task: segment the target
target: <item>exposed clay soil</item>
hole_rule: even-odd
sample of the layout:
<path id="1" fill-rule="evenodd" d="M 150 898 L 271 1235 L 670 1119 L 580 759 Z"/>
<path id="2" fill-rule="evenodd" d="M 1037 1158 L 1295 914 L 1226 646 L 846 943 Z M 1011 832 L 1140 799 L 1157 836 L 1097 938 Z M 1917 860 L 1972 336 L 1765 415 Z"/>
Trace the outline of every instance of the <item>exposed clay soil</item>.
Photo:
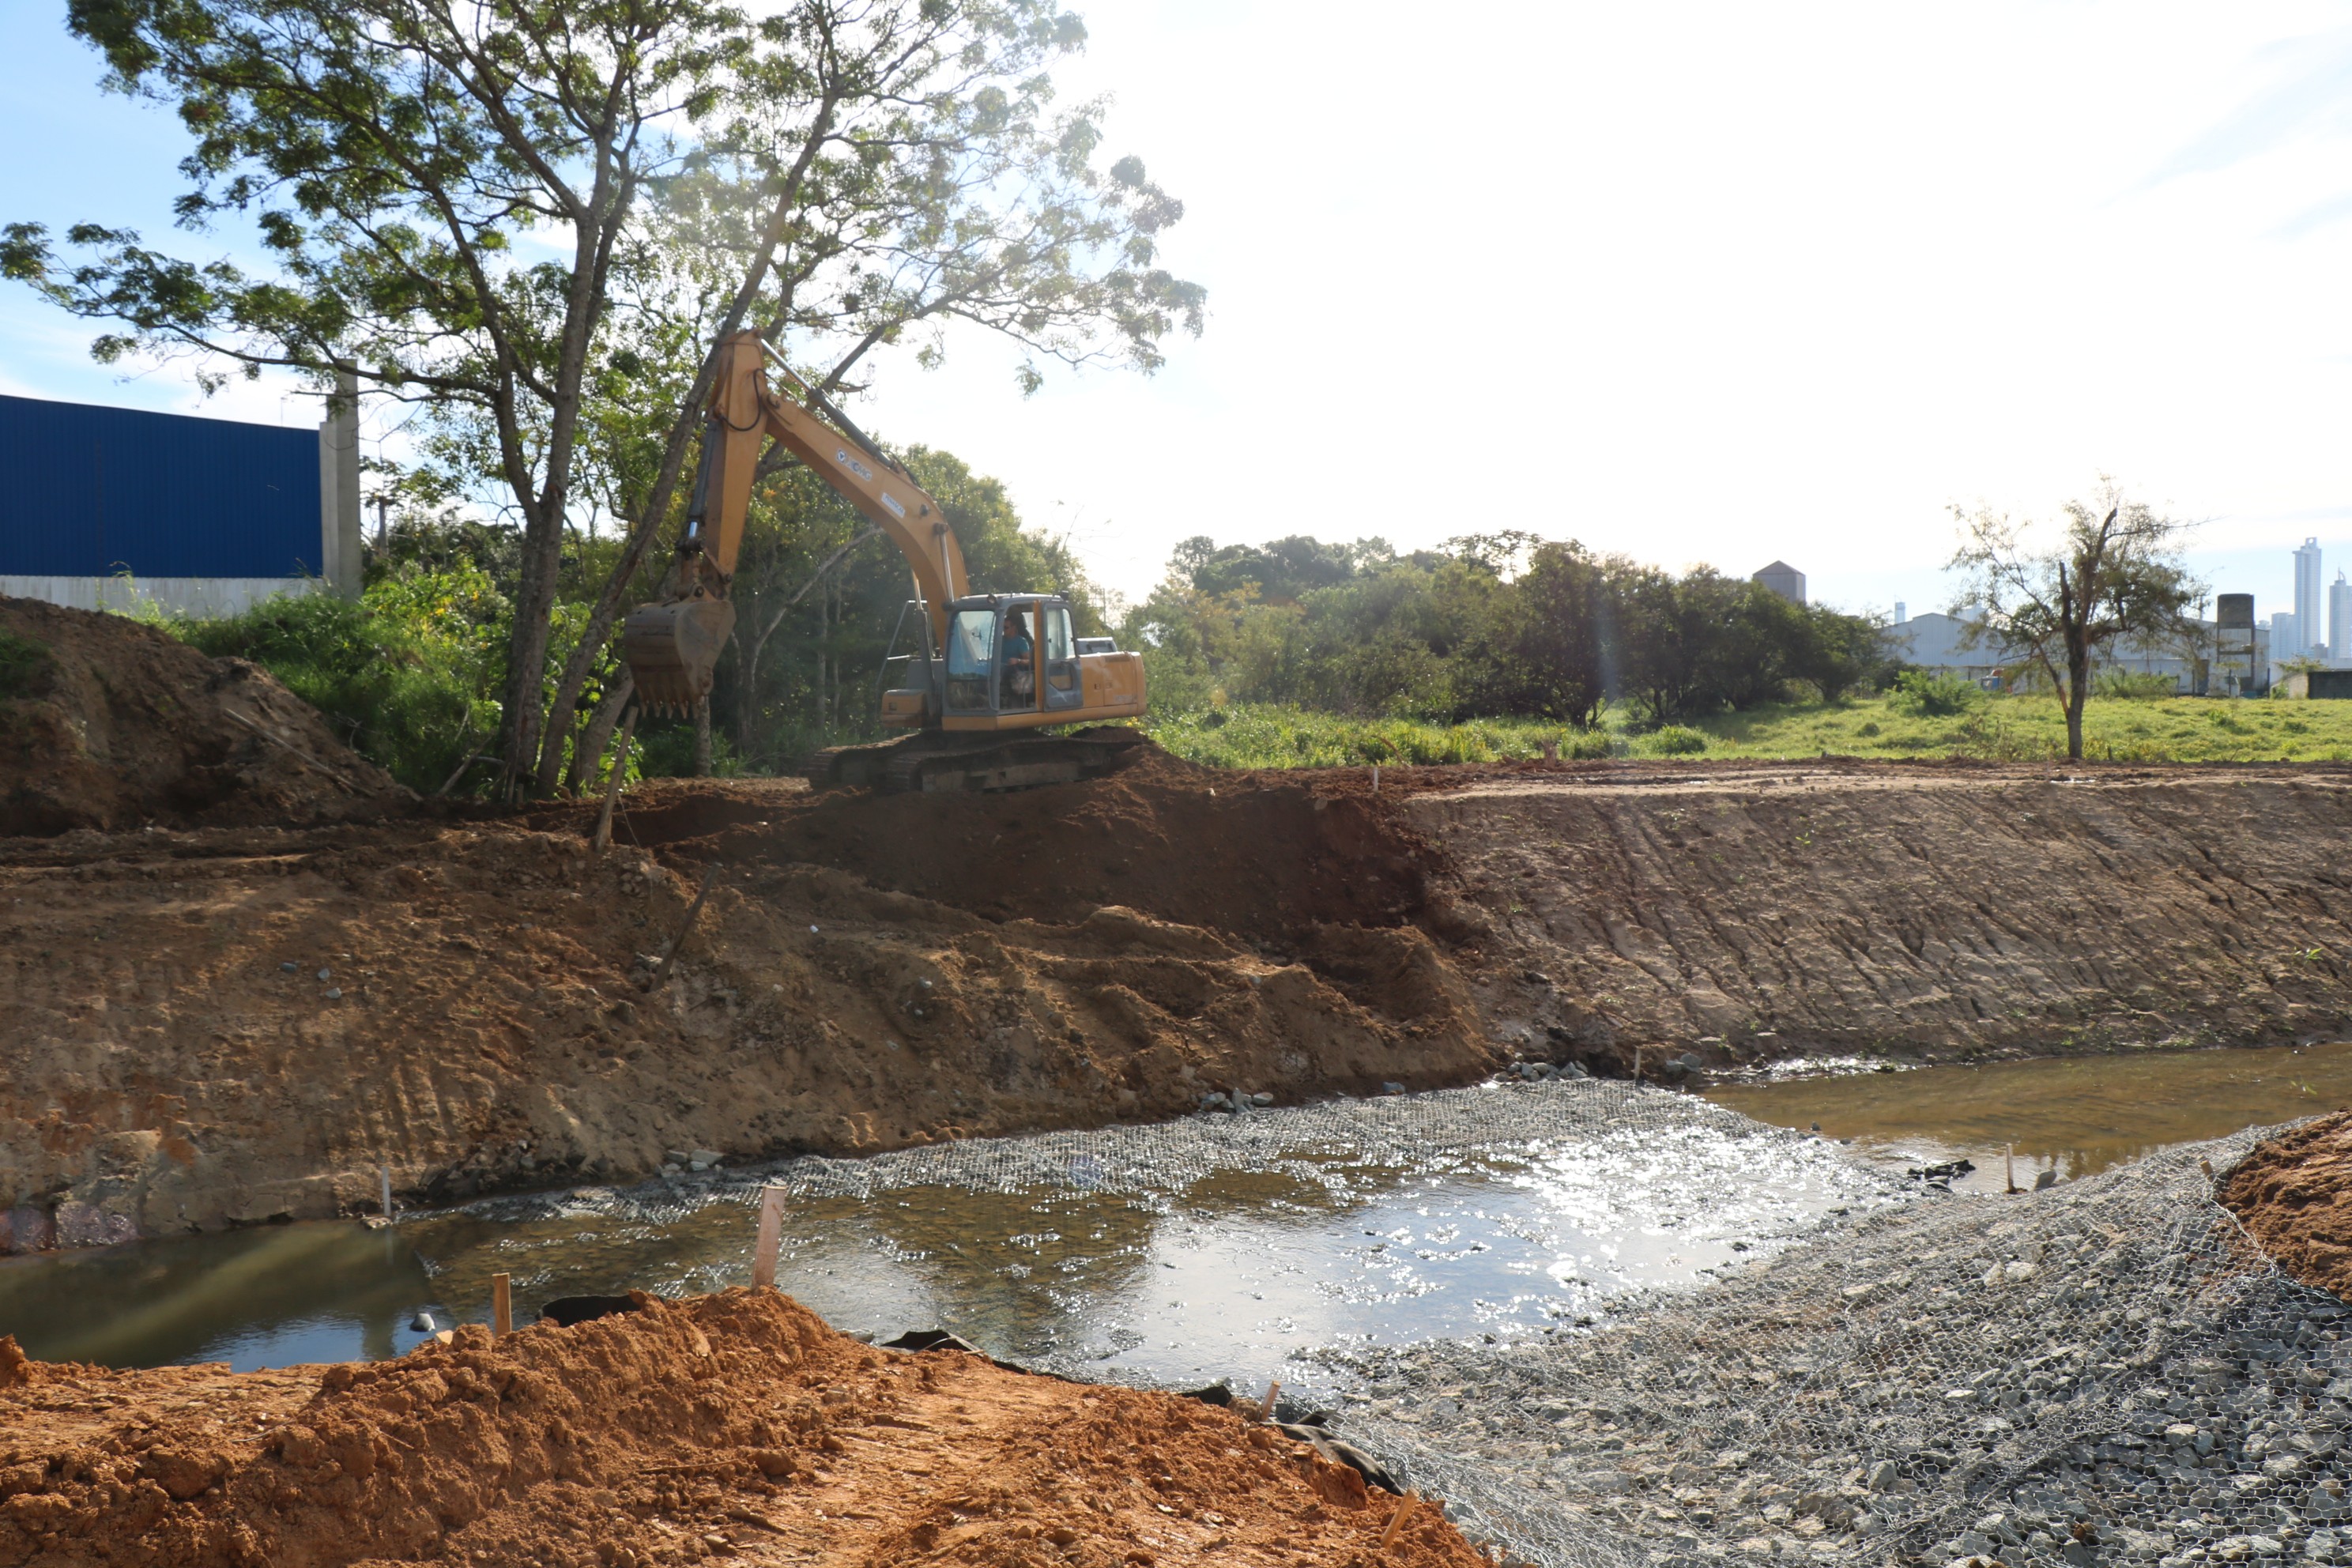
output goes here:
<path id="1" fill-rule="evenodd" d="M 1486 777 L 1446 769 L 1442 789 L 1408 777 L 1410 824 L 1433 847 L 1432 908 L 1444 913 L 1486 1025 L 1526 1054 L 1549 1048 L 1617 1073 L 1691 1048 L 1713 1068 L 1798 1055 L 1880 1052 L 1927 1059 L 2346 1037 L 2352 1029 L 2352 889 L 2340 850 L 2352 840 L 2352 775 L 2341 767 L 2088 768 L 1830 763 L 1495 769 Z"/>
<path id="2" fill-rule="evenodd" d="M 2331 1113 L 2259 1144 L 2224 1178 L 2216 1194 L 2282 1268 L 2297 1280 L 2352 1300 L 2352 1109 Z"/>
<path id="3" fill-rule="evenodd" d="M 1251 786 L 1172 763 L 1137 778 L 988 799 L 822 801 L 778 785 L 656 787 L 631 809 L 615 853 L 590 853 L 584 812 L 541 815 L 540 825 L 397 823 L 287 832 L 219 831 L 0 843 L 0 1029 L 21 1047 L 18 1069 L 0 1078 L 0 1246 L 20 1250 L 373 1208 L 381 1163 L 409 1200 L 455 1200 L 493 1187 L 643 1177 L 673 1152 L 866 1153 L 931 1140 L 1180 1114 L 1213 1088 L 1296 1099 L 1475 1079 L 1497 1060 L 1438 941 L 1403 919 L 1417 896 L 1416 848 L 1347 802 L 1320 810 L 1304 776 Z M 664 988 L 645 990 L 708 868 L 716 870 L 709 901 Z M 883 886 L 802 857 L 855 860 L 871 847 Z M 1220 830 L 1213 812 L 1230 800 L 1241 820 Z M 936 897 L 891 890 L 893 871 Z M 1108 885 L 1147 906 L 1097 901 Z"/>
<path id="4" fill-rule="evenodd" d="M 1385 1549 L 1380 1543 L 1401 1502 L 1266 1426 L 1179 1396 L 1080 1384 L 1007 1371 L 956 1350 L 904 1355 L 846 1340 L 783 1296 L 736 1289 L 564 1328 L 541 1324 L 497 1342 L 477 1325 L 394 1362 L 236 1374 L 216 1366 L 129 1372 L 25 1363 L 0 1339 L 0 1564 L 311 1568 L 392 1563 L 613 1568 L 689 1563 L 1107 1568 L 1197 1563 L 1265 1568 L 1465 1568 L 1484 1562 L 1431 1504 L 1415 1503 Z"/>
<path id="5" fill-rule="evenodd" d="M 290 824 L 376 815 L 405 795 L 387 775 L 344 747 L 318 712 L 255 665 L 237 659 L 215 660 L 158 629 L 116 616 L 13 598 L 0 598 L 0 631 L 40 651 L 0 689 L 0 836 L 142 826 Z"/>

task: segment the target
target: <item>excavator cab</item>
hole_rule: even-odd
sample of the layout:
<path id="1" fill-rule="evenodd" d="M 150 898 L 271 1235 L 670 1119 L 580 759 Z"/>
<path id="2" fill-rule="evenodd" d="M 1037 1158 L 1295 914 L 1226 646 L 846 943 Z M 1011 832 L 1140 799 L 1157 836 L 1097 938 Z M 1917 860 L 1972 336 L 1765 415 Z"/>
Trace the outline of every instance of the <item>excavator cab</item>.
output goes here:
<path id="1" fill-rule="evenodd" d="M 1051 714 L 1081 708 L 1085 698 L 1084 681 L 1068 600 L 1057 595 L 990 595 L 982 599 L 959 601 L 950 606 L 941 679 L 942 721 L 980 721 L 992 729 L 1007 718 Z"/>

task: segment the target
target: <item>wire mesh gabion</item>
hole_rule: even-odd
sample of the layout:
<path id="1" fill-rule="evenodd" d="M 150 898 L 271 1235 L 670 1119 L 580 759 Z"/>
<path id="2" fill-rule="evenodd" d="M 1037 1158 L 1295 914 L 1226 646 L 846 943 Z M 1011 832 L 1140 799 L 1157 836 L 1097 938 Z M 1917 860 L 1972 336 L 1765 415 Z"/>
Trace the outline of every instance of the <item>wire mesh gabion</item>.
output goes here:
<path id="1" fill-rule="evenodd" d="M 1618 1298 L 1595 1327 L 1525 1337 L 1324 1350 L 1343 1435 L 1431 1495 L 1503 1561 L 1555 1568 L 1806 1560 L 1841 1563 L 2181 1564 L 2212 1562 L 2352 1563 L 2352 1503 L 2343 1445 L 2352 1407 L 2352 1310 L 2278 1273 L 2212 1195 L 2212 1175 L 2240 1159 L 2260 1132 L 2165 1150 L 2123 1168 L 2017 1197 L 1922 1194 L 1825 1144 L 1690 1097 L 1617 1084 L 1557 1082 L 1398 1097 L 1160 1124 L 935 1145 L 863 1160 L 805 1158 L 602 1198 L 652 1222 L 779 1184 L 797 1196 L 862 1197 L 936 1185 L 1013 1192 L 1075 1186 L 1156 1199 L 1217 1171 L 1286 1169 L 1320 1180 L 1334 1162 L 1591 1141 L 1619 1149 L 1674 1150 L 1681 1140 L 1770 1140 L 1854 1195 L 1833 1215 L 1784 1226 L 1781 1246 L 1706 1284 Z M 473 1213 L 522 1215 L 573 1196 L 470 1205 Z M 1685 1201 L 1704 1205 L 1723 1174 L 1692 1168 Z"/>

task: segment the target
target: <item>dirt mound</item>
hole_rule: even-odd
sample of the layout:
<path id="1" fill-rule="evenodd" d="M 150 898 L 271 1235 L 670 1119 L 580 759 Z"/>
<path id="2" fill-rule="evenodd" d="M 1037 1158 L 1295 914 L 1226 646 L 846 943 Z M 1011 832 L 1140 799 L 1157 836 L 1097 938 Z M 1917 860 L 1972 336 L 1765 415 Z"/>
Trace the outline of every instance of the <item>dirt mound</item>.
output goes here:
<path id="1" fill-rule="evenodd" d="M 630 803 L 628 829 L 637 842 L 701 860 L 817 864 L 852 872 L 875 886 L 918 896 L 994 920 L 1078 921 L 1101 905 L 1137 908 L 1161 921 L 1231 932 L 1253 942 L 1291 947 L 1314 925 L 1399 926 L 1421 917 L 1427 903 L 1430 850 L 1391 799 L 1374 798 L 1357 779 L 1305 773 L 1216 770 L 1185 763 L 1147 743 L 1138 760 L 1109 777 L 1077 784 L 973 797 L 835 791 L 800 794 L 719 785 L 674 785 L 646 792 Z"/>
<path id="2" fill-rule="evenodd" d="M 215 660 L 155 628 L 120 616 L 0 597 L 0 835 L 43 835 L 144 825 L 304 823 L 377 811 L 404 794 L 389 776 L 343 746 L 317 711 L 257 667 L 237 659 Z"/>
<path id="3" fill-rule="evenodd" d="M 640 1310 L 568 1328 L 540 1325 L 497 1342 L 478 1326 L 394 1362 L 243 1375 L 208 1367 L 126 1373 L 30 1364 L 0 1384 L 0 1564 L 172 1564 L 175 1568 L 324 1568 L 359 1563 L 515 1563 L 621 1568 L 696 1562 L 1106 1568 L 1180 1563 L 1468 1568 L 1483 1561 L 1431 1505 L 1416 1504 L 1383 1550 L 1399 1500 L 1367 1489 L 1358 1474 L 1234 1413 L 1178 1397 L 1023 1375 L 957 1351 L 889 1353 L 843 1337 L 785 1297 L 738 1289 L 675 1305 L 639 1296 Z"/>
<path id="4" fill-rule="evenodd" d="M 2217 1195 L 2284 1271 L 2295 1279 L 2352 1300 L 2352 1110 L 2343 1109 L 2257 1145 L 2221 1182 Z"/>

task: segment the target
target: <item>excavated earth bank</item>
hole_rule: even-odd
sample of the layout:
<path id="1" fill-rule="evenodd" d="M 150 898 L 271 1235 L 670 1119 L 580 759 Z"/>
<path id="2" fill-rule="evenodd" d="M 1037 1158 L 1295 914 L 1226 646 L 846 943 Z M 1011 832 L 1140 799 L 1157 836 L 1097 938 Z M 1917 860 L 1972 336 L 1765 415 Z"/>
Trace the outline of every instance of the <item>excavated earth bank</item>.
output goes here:
<path id="1" fill-rule="evenodd" d="M 1252 1568 L 1468 1568 L 1484 1562 L 1432 1505 L 1414 1504 L 1388 1537 L 1401 1502 L 1266 1426 L 1185 1398 L 1022 1375 L 952 1349 L 915 1355 L 875 1350 L 835 1332 L 786 1297 L 735 1289 L 676 1304 L 639 1295 L 639 1310 L 565 1329 L 542 1324 L 498 1341 L 476 1325 L 395 1362 L 235 1374 L 216 1365 L 129 1372 L 27 1363 L 0 1338 L 0 1564 L 305 1568 L 391 1563 L 619 1568 L 691 1563 L 1108 1568 L 1202 1562 Z"/>
<path id="2" fill-rule="evenodd" d="M 2227 1174 L 2216 1194 L 2286 1274 L 2301 1282 L 2352 1300 L 2352 1110 L 2338 1110 L 2259 1143 Z"/>
<path id="3" fill-rule="evenodd" d="M 1873 1050 L 1935 1058 L 2339 1037 L 2352 1026 L 2352 900 L 2335 848 L 2352 827 L 2352 771 L 2337 765 L 2193 768 L 1611 763 L 1317 773 L 1209 771 L 1156 752 L 1095 783 L 979 798 L 822 794 L 779 782 L 669 783 L 632 792 L 609 854 L 589 850 L 589 805 L 471 817 L 406 801 L 267 676 L 118 618 L 0 600 L 0 722 L 27 743 L 1 747 L 0 938 L 0 1252 L 372 1209 L 383 1169 L 409 1202 L 650 1174 L 669 1156 L 862 1153 L 950 1138 L 1180 1115 L 1213 1090 L 1301 1099 L 1463 1083 L 1528 1058 L 1656 1079 L 1791 1056 Z M 650 983 L 708 874 L 709 900 L 664 985 Z"/>
<path id="4" fill-rule="evenodd" d="M 1360 774 L 1214 773 L 1154 753 L 1108 781 L 978 799 L 823 795 L 776 783 L 670 784 L 637 791 L 607 856 L 591 853 L 583 805 L 508 818 L 74 834 L 0 840 L 0 1026 L 16 1058 L 0 1089 L 0 1241 L 14 1251 L 373 1208 L 382 1165 L 410 1202 L 648 1173 L 672 1153 L 867 1152 L 948 1138 L 1179 1115 L 1213 1089 L 1298 1099 L 1465 1082 L 1528 1057 L 1646 1076 L 1860 1049 L 1934 1058 L 2339 1037 L 2352 1010 L 2352 899 L 2326 850 L 2352 824 L 2344 770 L 2052 770 L 1954 766 L 1529 767 Z M 666 986 L 646 987 L 708 870 L 712 890 Z"/>
<path id="5" fill-rule="evenodd" d="M 373 816 L 406 800 L 406 791 L 342 744 L 318 712 L 255 665 L 237 659 L 214 660 L 161 630 L 117 616 L 0 596 L 0 834 L 44 834 L 146 825 L 282 824 Z"/>

